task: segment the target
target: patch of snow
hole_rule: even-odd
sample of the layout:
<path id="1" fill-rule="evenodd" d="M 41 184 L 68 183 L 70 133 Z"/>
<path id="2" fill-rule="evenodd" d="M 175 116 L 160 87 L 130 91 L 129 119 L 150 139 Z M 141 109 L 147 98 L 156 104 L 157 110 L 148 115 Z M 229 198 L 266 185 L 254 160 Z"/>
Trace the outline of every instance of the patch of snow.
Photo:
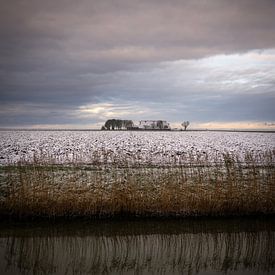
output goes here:
<path id="1" fill-rule="evenodd" d="M 51 163 L 108 163 L 125 162 L 131 164 L 142 164 L 169 165 L 174 163 L 187 162 L 192 158 L 199 159 L 217 160 L 226 152 L 236 154 L 242 158 L 248 151 L 256 154 L 275 149 L 275 133 L 235 132 L 206 132 L 202 131 L 194 132 L 151 132 L 117 131 L 0 131 L 0 164 L 5 165 L 22 161 L 32 161 L 36 159 Z"/>

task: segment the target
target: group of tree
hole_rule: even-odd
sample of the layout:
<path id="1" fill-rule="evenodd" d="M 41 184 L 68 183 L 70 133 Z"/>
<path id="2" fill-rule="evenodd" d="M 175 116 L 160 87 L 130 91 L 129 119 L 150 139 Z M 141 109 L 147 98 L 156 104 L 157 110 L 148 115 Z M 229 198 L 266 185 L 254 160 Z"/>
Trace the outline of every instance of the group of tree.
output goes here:
<path id="1" fill-rule="evenodd" d="M 102 126 L 102 130 L 116 130 L 127 129 L 133 127 L 133 125 L 134 125 L 132 120 L 126 120 L 114 119 L 110 119 L 105 122 L 104 126 Z"/>

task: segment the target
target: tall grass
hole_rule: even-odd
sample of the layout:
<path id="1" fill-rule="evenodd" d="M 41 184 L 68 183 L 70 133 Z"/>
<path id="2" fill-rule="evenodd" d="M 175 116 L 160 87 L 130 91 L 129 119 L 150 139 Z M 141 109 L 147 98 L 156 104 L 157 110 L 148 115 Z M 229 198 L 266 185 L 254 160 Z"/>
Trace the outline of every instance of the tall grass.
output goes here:
<path id="1" fill-rule="evenodd" d="M 1 216 L 22 218 L 31 217 L 94 217 L 101 218 L 119 216 L 136 216 L 140 217 L 155 216 L 217 216 L 263 214 L 275 214 L 275 151 L 269 151 L 258 155 L 248 152 L 242 160 L 236 155 L 225 153 L 222 159 L 213 161 L 208 160 L 207 155 L 203 157 L 190 155 L 189 159 L 174 165 L 162 167 L 150 165 L 141 166 L 130 160 L 110 163 L 94 163 L 90 165 L 82 165 L 78 162 L 68 165 L 58 165 L 36 160 L 32 162 L 24 162 L 2 167 L 1 183 L 0 212 Z"/>

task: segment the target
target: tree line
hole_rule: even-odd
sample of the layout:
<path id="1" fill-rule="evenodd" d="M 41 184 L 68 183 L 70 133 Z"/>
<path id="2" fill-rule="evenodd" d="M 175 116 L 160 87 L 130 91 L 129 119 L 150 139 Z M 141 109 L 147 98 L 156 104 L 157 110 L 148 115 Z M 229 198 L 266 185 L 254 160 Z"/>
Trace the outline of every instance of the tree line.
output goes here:
<path id="1" fill-rule="evenodd" d="M 102 127 L 101 129 L 104 130 L 117 130 L 133 128 L 134 126 L 134 124 L 132 120 L 111 119 L 108 119 Z M 166 129 L 168 128 L 166 124 L 165 126 L 164 123 L 162 120 L 158 120 L 156 124 L 156 127 L 159 129 Z M 184 128 L 185 131 L 190 124 L 190 122 L 189 121 L 185 121 L 181 124 Z"/>

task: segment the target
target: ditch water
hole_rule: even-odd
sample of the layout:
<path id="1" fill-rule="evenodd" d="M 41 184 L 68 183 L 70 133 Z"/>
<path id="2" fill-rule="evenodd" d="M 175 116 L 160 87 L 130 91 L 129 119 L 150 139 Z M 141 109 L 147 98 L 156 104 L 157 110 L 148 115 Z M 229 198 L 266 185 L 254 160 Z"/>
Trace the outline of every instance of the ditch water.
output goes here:
<path id="1" fill-rule="evenodd" d="M 271 218 L 198 219 L 172 220 L 94 221 L 36 222 L 22 223 L 0 222 L 0 274 L 131 274 L 252 274 L 275 274 L 275 221 Z"/>

